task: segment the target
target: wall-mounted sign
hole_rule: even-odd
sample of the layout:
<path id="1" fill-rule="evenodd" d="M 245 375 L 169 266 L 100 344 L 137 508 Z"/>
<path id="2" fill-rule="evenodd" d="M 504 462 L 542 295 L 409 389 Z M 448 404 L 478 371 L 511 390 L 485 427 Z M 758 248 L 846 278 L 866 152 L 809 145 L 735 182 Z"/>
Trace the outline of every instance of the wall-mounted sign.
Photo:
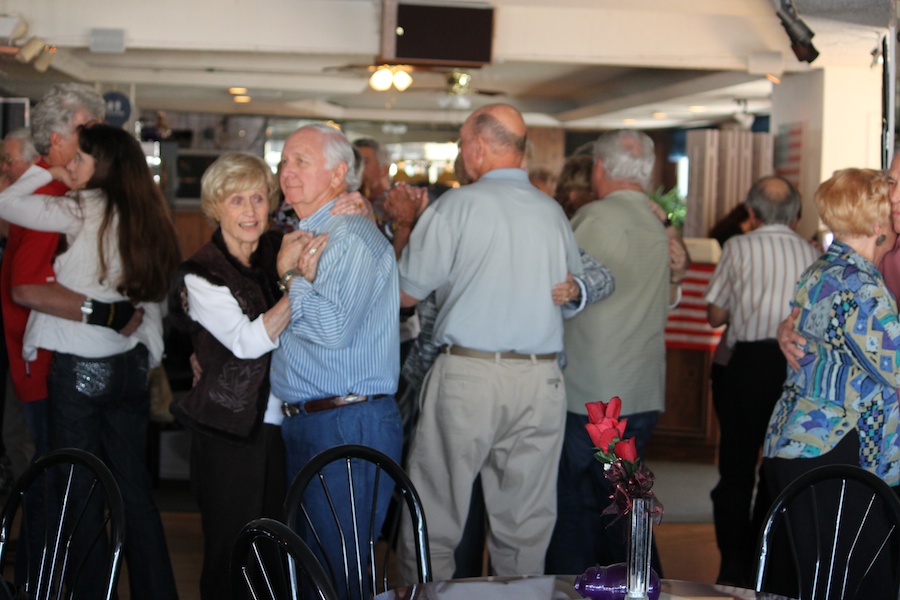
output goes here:
<path id="1" fill-rule="evenodd" d="M 132 107 L 129 98 L 121 92 L 112 91 L 104 94 L 103 97 L 106 104 L 106 122 L 112 125 L 121 126 L 127 123 L 131 115 Z"/>

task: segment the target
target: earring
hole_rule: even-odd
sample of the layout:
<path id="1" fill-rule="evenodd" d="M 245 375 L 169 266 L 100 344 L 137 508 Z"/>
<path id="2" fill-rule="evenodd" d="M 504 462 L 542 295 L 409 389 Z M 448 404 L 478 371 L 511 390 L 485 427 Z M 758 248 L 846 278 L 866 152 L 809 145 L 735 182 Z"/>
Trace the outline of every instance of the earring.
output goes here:
<path id="1" fill-rule="evenodd" d="M 880 234 L 876 240 L 876 246 L 883 246 L 886 241 L 886 235 L 884 234 Z"/>

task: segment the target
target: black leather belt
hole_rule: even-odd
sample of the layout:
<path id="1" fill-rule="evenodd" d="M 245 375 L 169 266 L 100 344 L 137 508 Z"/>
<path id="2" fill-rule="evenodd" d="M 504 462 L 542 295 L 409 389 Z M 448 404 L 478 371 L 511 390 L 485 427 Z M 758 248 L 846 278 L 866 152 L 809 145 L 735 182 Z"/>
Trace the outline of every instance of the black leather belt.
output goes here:
<path id="1" fill-rule="evenodd" d="M 343 396 L 336 396 L 308 401 L 294 404 L 283 403 L 282 408 L 282 412 L 284 416 L 289 417 L 295 416 L 304 412 L 311 413 L 324 411 L 378 399 L 388 394 L 379 394 L 370 396 L 353 394 Z"/>
<path id="2" fill-rule="evenodd" d="M 490 352 L 475 350 L 455 345 L 445 345 L 440 348 L 441 352 L 457 356 L 472 358 L 492 360 L 501 359 L 527 360 L 550 361 L 554 361 L 557 357 L 557 353 L 539 354 L 524 354 L 512 352 Z"/>

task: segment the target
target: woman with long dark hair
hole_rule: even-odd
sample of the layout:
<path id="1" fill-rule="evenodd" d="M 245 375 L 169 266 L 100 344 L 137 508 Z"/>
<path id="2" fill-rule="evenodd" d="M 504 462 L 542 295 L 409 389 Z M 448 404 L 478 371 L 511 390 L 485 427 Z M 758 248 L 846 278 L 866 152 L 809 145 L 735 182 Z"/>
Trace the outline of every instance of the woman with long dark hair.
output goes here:
<path id="1" fill-rule="evenodd" d="M 159 514 L 153 502 L 145 455 L 149 408 L 148 369 L 160 363 L 163 350 L 161 302 L 166 297 L 173 272 L 180 259 L 176 235 L 162 195 L 153 180 L 139 143 L 125 131 L 104 124 L 79 129 L 79 149 L 64 171 L 31 167 L 19 181 L 0 195 L 0 218 L 28 228 L 65 233 L 67 248 L 54 261 L 57 281 L 73 291 L 71 299 L 51 314 L 32 311 L 25 336 L 24 357 L 42 347 L 55 352 L 48 381 L 52 446 L 82 448 L 101 458 L 111 470 L 123 495 L 126 511 L 125 556 L 128 566 L 132 599 L 156 600 L 178 598 Z M 63 198 L 30 195 L 53 177 L 64 180 L 74 192 Z M 85 576 L 94 571 L 88 565 Z"/>

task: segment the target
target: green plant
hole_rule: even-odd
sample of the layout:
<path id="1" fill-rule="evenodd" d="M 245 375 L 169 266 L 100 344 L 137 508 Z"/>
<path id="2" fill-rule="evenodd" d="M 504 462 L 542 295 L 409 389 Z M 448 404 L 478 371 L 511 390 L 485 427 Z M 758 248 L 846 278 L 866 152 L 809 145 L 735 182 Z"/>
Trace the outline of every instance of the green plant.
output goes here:
<path id="1" fill-rule="evenodd" d="M 650 198 L 664 210 L 675 228 L 679 230 L 683 228 L 686 212 L 686 205 L 683 198 L 680 195 L 676 186 L 666 192 L 663 186 L 659 186 L 655 191 L 650 194 Z"/>

